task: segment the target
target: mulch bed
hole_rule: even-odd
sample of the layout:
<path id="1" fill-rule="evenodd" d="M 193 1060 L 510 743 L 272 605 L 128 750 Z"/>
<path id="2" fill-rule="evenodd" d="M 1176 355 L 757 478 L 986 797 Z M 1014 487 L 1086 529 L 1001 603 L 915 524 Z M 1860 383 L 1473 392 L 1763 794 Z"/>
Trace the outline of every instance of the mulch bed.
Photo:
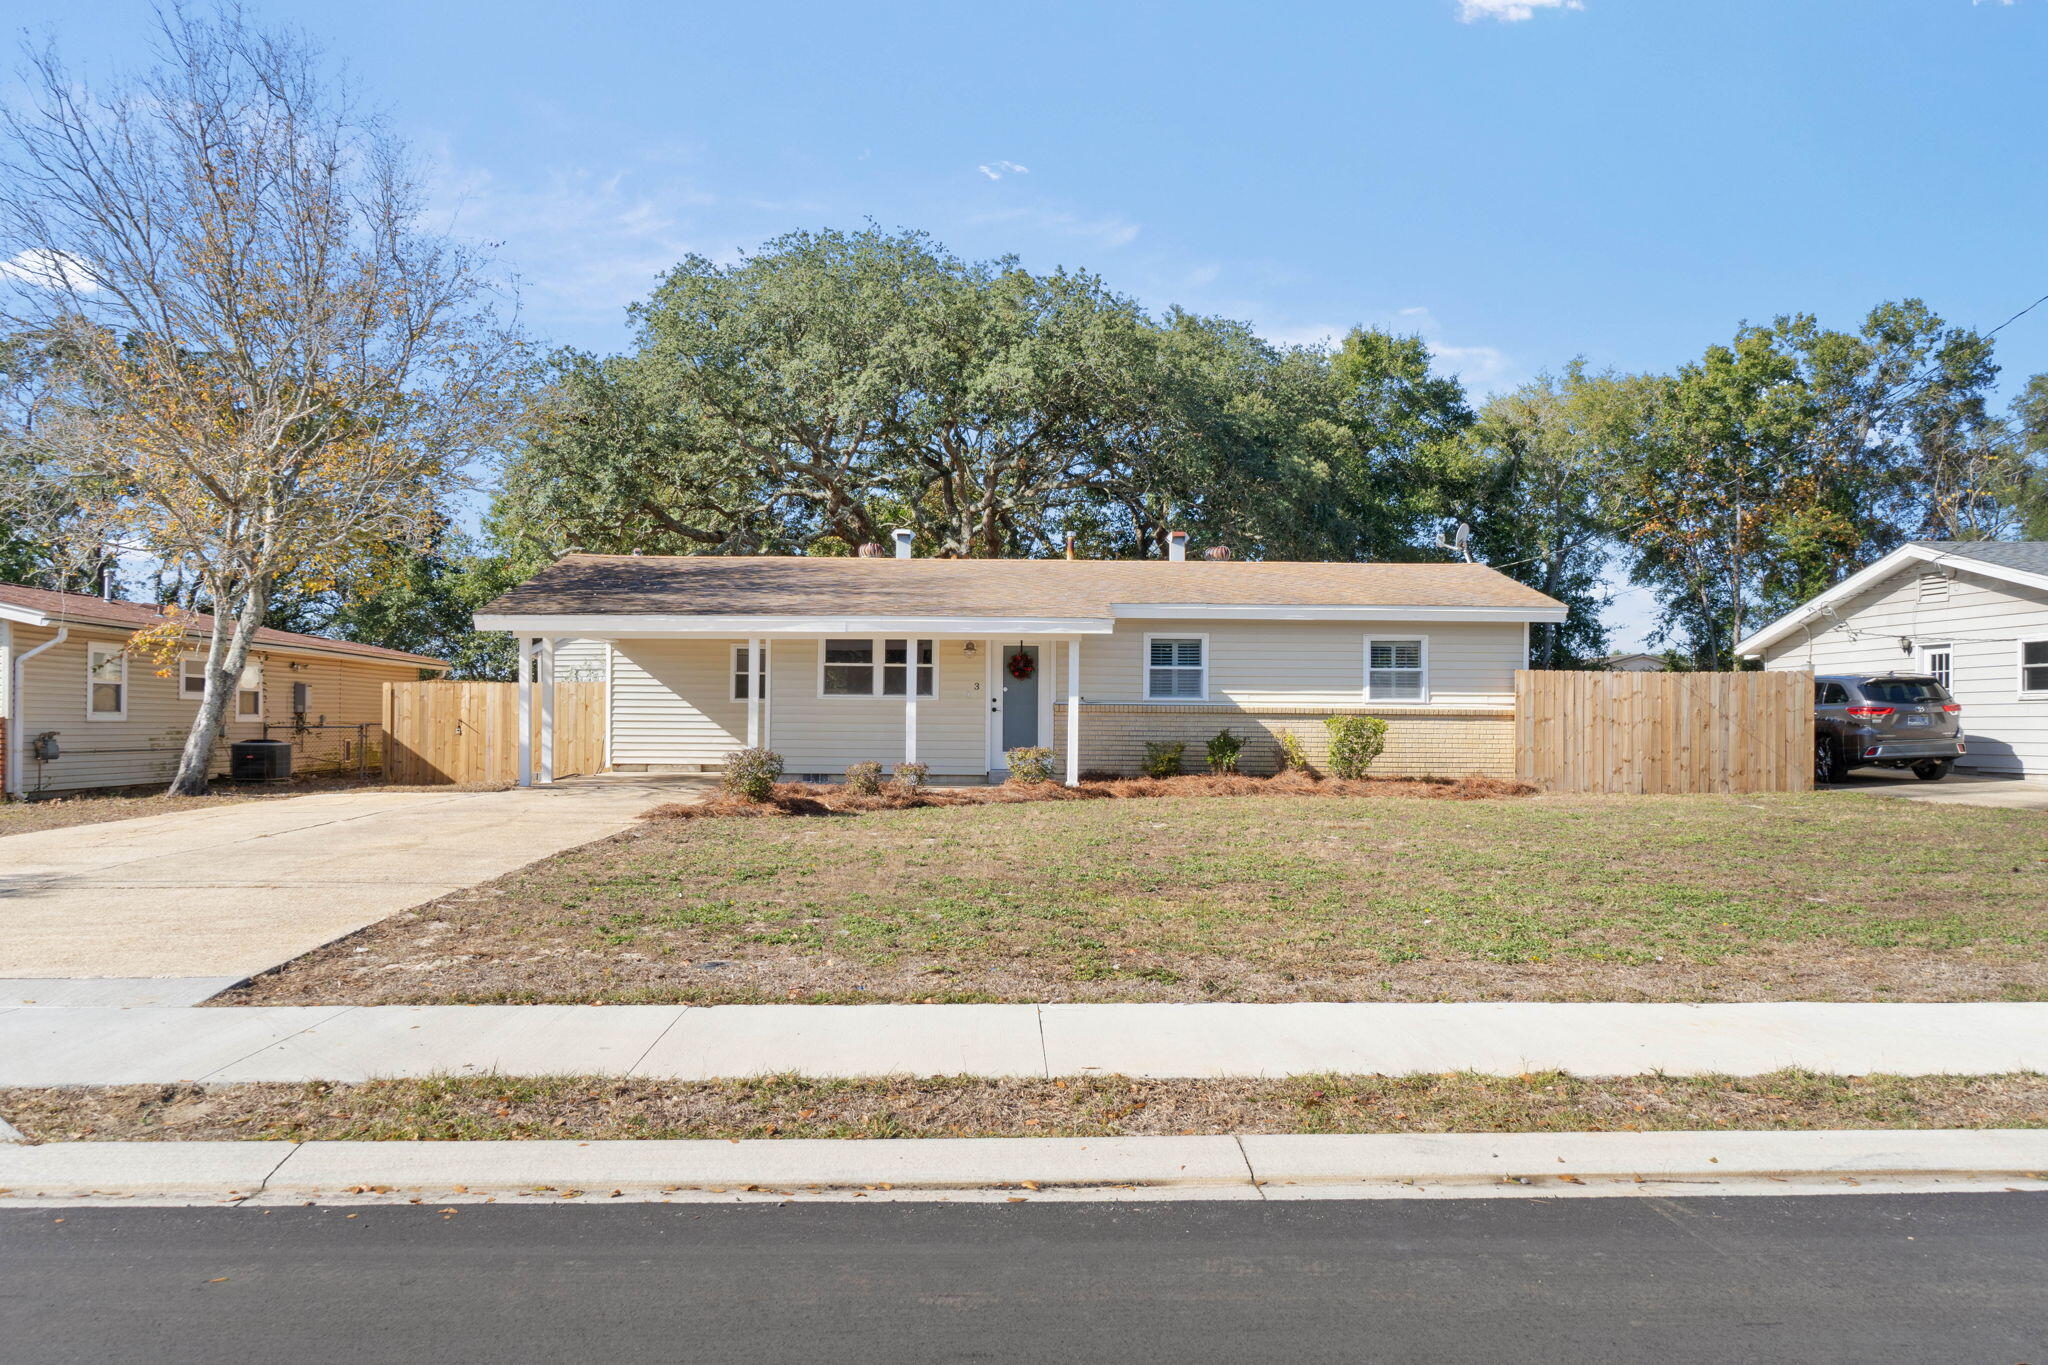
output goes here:
<path id="1" fill-rule="evenodd" d="M 1086 777 L 1073 788 L 1054 782 L 1013 782 L 981 787 L 905 787 L 891 783 L 878 793 L 862 795 L 837 785 L 778 783 L 764 802 L 721 793 L 699 803 L 667 803 L 644 812 L 641 818 L 655 820 L 841 815 L 945 807 L 1056 802 L 1204 797 L 1386 797 L 1455 800 L 1482 800 L 1535 795 L 1537 788 L 1522 782 L 1484 777 L 1338 779 L 1289 770 L 1271 777 L 1244 775 L 1186 775 L 1160 779 Z"/>

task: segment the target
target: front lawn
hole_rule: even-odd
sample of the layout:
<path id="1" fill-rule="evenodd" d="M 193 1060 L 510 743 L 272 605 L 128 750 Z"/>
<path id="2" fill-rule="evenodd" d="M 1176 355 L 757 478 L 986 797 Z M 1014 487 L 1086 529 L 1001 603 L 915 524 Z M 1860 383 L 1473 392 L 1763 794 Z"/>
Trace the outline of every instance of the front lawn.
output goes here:
<path id="1" fill-rule="evenodd" d="M 221 1003 L 297 1003 L 1226 1000 L 1713 999 L 2048 999 L 2048 815 L 1817 794 L 1752 797 L 1556 797 L 1459 801 L 1403 798 L 1179 798 L 938 808 L 799 818 L 658 820 L 394 917 L 284 967 Z"/>

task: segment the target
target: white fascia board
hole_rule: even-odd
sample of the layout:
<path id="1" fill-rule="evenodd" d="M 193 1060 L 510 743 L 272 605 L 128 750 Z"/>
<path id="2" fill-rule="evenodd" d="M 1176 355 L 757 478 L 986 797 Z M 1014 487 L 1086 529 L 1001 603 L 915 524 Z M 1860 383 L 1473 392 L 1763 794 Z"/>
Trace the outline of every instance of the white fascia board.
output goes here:
<path id="1" fill-rule="evenodd" d="M 39 627 L 51 624 L 50 618 L 44 613 L 27 608 L 0 603 L 0 620 Z"/>
<path id="2" fill-rule="evenodd" d="M 842 617 L 809 617 L 681 615 L 619 613 L 543 615 L 478 614 L 473 619 L 477 631 L 507 631 L 517 635 L 617 638 L 707 636 L 955 636 L 971 638 L 1018 635 L 1110 634 L 1114 624 L 1106 618 Z"/>
<path id="3" fill-rule="evenodd" d="M 1957 570 L 2025 586 L 2048 589 L 2048 576 L 1922 545 L 1905 545 L 1887 555 L 1737 643 L 1736 652 L 1742 657 L 1755 657 L 1821 613 L 1826 608 L 1858 594 L 1912 563 L 1938 563 Z"/>
<path id="4" fill-rule="evenodd" d="M 1567 617 L 1566 607 L 1520 607 L 1390 606 L 1319 605 L 1169 604 L 1115 603 L 1111 609 L 1117 618 L 1212 620 L 1334 621 L 1417 621 L 1521 623 L 1526 622 L 1563 622 Z"/>

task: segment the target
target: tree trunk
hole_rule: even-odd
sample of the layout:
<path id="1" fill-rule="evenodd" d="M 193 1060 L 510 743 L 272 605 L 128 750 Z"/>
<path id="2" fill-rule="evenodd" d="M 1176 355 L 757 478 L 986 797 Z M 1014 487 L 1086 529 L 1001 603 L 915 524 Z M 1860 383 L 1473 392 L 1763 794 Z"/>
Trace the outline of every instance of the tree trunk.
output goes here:
<path id="1" fill-rule="evenodd" d="M 225 595 L 216 591 L 214 621 L 205 672 L 205 685 L 199 708 L 185 742 L 176 773 L 168 790 L 171 795 L 198 796 L 208 794 L 211 759 L 225 726 L 229 706 L 234 700 L 253 640 L 268 607 L 268 580 L 259 580 L 251 585 L 240 609 L 230 626 L 222 610 Z"/>

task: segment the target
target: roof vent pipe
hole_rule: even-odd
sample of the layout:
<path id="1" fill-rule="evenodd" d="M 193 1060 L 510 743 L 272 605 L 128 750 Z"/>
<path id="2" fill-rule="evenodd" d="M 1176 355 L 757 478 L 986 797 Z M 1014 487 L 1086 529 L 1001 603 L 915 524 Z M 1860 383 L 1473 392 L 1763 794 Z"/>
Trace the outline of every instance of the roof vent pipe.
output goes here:
<path id="1" fill-rule="evenodd" d="M 1186 551 L 1188 532 L 1176 530 L 1169 532 L 1167 537 L 1168 547 L 1168 559 L 1173 562 L 1184 562 Z"/>
<path id="2" fill-rule="evenodd" d="M 1229 561 L 1232 557 L 1232 550 L 1226 545 L 1216 545 L 1208 548 L 1203 552 L 1203 558 L 1209 561 L 1216 562 Z"/>
<path id="3" fill-rule="evenodd" d="M 908 559 L 912 557 L 912 549 L 914 534 L 912 530 L 905 528 L 897 528 L 892 533 L 895 550 L 895 557 L 899 559 Z"/>

